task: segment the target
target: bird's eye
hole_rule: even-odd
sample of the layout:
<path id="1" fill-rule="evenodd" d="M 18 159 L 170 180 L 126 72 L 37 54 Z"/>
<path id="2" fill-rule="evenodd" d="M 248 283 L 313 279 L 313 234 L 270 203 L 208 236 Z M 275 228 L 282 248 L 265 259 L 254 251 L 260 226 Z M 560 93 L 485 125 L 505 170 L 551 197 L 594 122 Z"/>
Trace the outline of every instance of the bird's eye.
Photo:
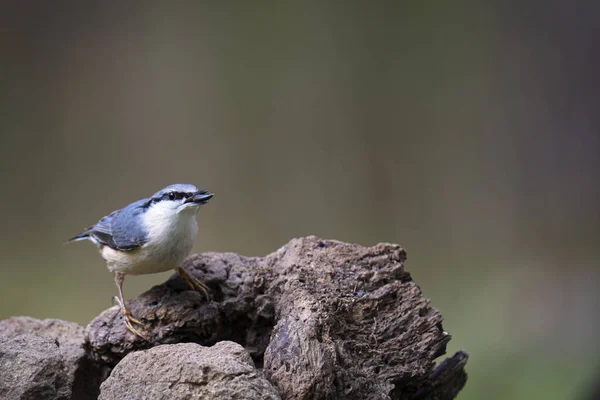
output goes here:
<path id="1" fill-rule="evenodd" d="M 168 196 L 169 200 L 175 200 L 176 196 L 177 195 L 173 192 L 169 192 Z"/>

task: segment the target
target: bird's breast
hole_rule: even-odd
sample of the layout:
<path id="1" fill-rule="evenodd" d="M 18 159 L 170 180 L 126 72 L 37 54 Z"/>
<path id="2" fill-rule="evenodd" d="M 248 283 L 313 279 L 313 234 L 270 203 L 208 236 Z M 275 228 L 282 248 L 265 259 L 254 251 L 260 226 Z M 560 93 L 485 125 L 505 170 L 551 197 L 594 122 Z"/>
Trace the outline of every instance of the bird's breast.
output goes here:
<path id="1" fill-rule="evenodd" d="M 179 267 L 184 259 L 190 252 L 194 244 L 198 230 L 195 214 L 191 215 L 162 215 L 158 213 L 152 213 L 150 209 L 146 214 L 144 223 L 147 231 L 147 241 L 141 248 L 128 252 L 116 251 L 112 249 L 103 249 L 103 256 L 107 261 L 109 269 L 134 275 L 139 274 L 149 274 L 167 271 Z M 109 262 L 107 256 L 114 261 Z"/>

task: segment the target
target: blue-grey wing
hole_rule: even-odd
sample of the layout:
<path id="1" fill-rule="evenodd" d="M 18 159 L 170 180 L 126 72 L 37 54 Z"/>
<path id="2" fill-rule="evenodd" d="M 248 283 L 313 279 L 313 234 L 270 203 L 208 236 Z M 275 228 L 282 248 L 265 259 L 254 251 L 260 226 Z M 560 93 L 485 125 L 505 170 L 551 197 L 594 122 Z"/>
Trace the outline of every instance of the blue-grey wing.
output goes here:
<path id="1" fill-rule="evenodd" d="M 134 250 L 144 245 L 147 240 L 147 235 L 141 221 L 140 217 L 147 206 L 148 201 L 145 199 L 133 203 L 104 217 L 96 224 L 88 229 L 86 233 L 98 242 L 109 247 L 117 250 L 126 251 Z"/>
<path id="2" fill-rule="evenodd" d="M 113 247 L 112 236 L 111 222 L 115 216 L 121 210 L 113 211 L 110 215 L 104 217 L 94 225 L 87 229 L 85 233 L 99 243 Z"/>
<path id="3" fill-rule="evenodd" d="M 116 215 L 111 218 L 111 231 L 113 246 L 110 247 L 120 250 L 133 250 L 142 246 L 147 242 L 147 233 L 142 221 L 141 217 L 148 205 L 148 200 L 144 199 L 133 203 L 120 210 Z"/>

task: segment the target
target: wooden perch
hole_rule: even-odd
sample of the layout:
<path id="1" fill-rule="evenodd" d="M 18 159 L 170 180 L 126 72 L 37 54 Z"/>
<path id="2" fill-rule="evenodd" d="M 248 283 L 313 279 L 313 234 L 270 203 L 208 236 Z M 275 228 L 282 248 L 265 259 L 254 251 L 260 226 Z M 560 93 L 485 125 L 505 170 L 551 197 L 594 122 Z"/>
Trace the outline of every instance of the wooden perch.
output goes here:
<path id="1" fill-rule="evenodd" d="M 210 346 L 222 341 L 232 341 L 241 344 L 249 353 L 257 366 L 283 399 L 453 399 L 466 383 L 466 353 L 460 352 L 435 367 L 434 360 L 444 354 L 450 335 L 442 329 L 442 315 L 423 297 L 419 288 L 404 269 L 405 252 L 399 245 L 385 244 L 367 247 L 314 237 L 293 240 L 269 256 L 252 258 L 230 253 L 208 253 L 190 256 L 183 267 L 209 286 L 214 300 L 208 304 L 201 293 L 193 292 L 177 275 L 128 302 L 132 314 L 145 324 L 146 341 L 126 331 L 117 306 L 108 309 L 91 322 L 85 330 L 87 351 L 96 363 L 113 367 L 129 353 L 163 344 L 190 342 Z"/>

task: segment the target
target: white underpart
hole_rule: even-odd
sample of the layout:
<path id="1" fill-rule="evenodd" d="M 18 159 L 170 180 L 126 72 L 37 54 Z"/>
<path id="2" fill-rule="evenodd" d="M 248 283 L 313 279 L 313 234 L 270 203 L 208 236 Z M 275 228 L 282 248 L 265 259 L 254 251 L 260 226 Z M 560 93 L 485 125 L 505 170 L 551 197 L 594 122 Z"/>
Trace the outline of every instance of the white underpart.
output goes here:
<path id="1" fill-rule="evenodd" d="M 179 202 L 173 201 L 162 201 L 151 206 L 142 217 L 141 221 L 145 226 L 148 233 L 147 243 L 139 249 L 127 252 L 115 250 L 105 245 L 101 250 L 101 254 L 106 261 L 109 270 L 133 275 L 150 274 L 162 272 L 178 268 L 190 252 L 195 242 L 198 230 L 196 216 L 199 206 L 194 204 L 183 205 Z"/>

